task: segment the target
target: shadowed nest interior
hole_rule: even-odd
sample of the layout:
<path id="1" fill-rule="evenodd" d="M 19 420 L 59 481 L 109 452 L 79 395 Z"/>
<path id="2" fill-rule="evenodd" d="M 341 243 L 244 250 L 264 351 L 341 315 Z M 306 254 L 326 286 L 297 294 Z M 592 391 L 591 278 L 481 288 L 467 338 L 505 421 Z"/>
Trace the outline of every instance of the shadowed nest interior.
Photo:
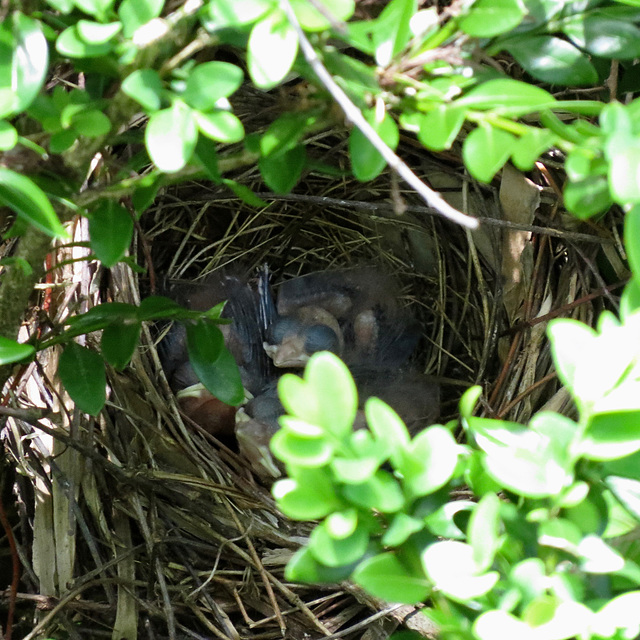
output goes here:
<path id="1" fill-rule="evenodd" d="M 308 523 L 291 522 L 278 514 L 268 488 L 254 478 L 240 457 L 180 415 L 161 369 L 156 350 L 158 329 L 146 326 L 132 363 L 123 373 L 108 371 L 109 401 L 96 421 L 74 411 L 53 380 L 57 353 L 43 354 L 37 364 L 18 370 L 11 393 L 13 406 L 51 410 L 60 418 L 20 415 L 7 421 L 2 434 L 16 472 L 5 486 L 5 504 L 16 502 L 14 521 L 23 569 L 19 592 L 17 633 L 20 637 L 85 638 L 384 638 L 401 621 L 427 635 L 433 631 L 411 607 L 387 606 L 350 585 L 294 585 L 284 581 L 284 565 L 311 529 Z M 470 384 L 483 384 L 483 415 L 523 421 L 544 406 L 570 413 L 571 408 L 554 375 L 544 329 L 550 312 L 591 322 L 602 306 L 616 306 L 600 270 L 624 276 L 616 235 L 587 230 L 549 232 L 564 227 L 551 171 L 541 166 L 528 181 L 518 174 L 509 188 L 506 174 L 492 186 L 479 186 L 467 179 L 457 150 L 436 158 L 405 139 L 399 152 L 420 176 L 462 210 L 490 220 L 473 234 L 440 220 L 388 173 L 365 185 L 340 174 L 347 166 L 346 138 L 333 132 L 317 135 L 309 149 L 318 164 L 333 165 L 334 175 L 309 170 L 290 196 L 269 195 L 255 168 L 232 177 L 261 196 L 267 206 L 248 206 L 225 188 L 205 183 L 191 183 L 164 190 L 140 221 L 132 253 L 147 272 L 139 274 L 120 264 L 107 275 L 86 261 L 53 270 L 54 305 L 47 311 L 53 321 L 107 299 L 134 302 L 150 292 L 162 293 L 171 284 L 197 280 L 220 268 L 252 269 L 267 262 L 277 281 L 311 271 L 372 264 L 394 275 L 402 286 L 401 297 L 420 321 L 424 335 L 417 358 L 421 368 L 441 381 L 443 421 L 455 416 L 457 399 Z M 43 326 L 43 313 L 35 309 L 27 331 Z M 4 558 L 0 575 L 11 573 Z M 90 335 L 86 344 L 96 345 L 99 337 Z M 82 238 L 82 225 L 78 222 L 76 238 Z"/>

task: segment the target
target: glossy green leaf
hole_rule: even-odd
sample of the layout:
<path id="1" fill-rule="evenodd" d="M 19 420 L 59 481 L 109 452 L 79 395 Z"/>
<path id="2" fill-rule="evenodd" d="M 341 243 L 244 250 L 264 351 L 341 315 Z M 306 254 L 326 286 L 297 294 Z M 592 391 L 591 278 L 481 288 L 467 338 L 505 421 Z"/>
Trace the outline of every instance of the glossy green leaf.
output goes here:
<path id="1" fill-rule="evenodd" d="M 283 153 L 277 155 L 259 158 L 258 165 L 265 182 L 270 189 L 277 193 L 289 193 L 297 183 L 301 176 L 306 163 L 306 150 L 304 146 L 298 145 L 292 149 Z"/>
<path id="2" fill-rule="evenodd" d="M 198 133 L 196 122 L 193 113 L 184 104 L 176 102 L 172 107 L 153 113 L 150 118 L 145 131 L 145 141 L 147 149 L 152 160 L 159 169 L 168 173 L 178 172 L 189 162 L 197 143 Z"/>
<path id="3" fill-rule="evenodd" d="M 448 429 L 439 425 L 435 425 L 419 433 L 413 440 L 405 453 L 401 456 L 402 460 L 399 470 L 403 475 L 405 488 L 414 497 L 427 495 L 436 491 L 445 485 L 451 478 L 457 465 L 458 455 L 458 445 Z"/>
<path id="4" fill-rule="evenodd" d="M 530 171 L 534 166 L 536 161 L 539 157 L 553 146 L 555 139 L 555 135 L 547 129 L 530 128 L 525 134 L 518 139 L 512 151 L 511 159 L 514 165 L 521 171 Z"/>
<path id="5" fill-rule="evenodd" d="M 462 97 L 456 101 L 456 105 L 481 109 L 497 109 L 499 112 L 501 107 L 520 107 L 532 111 L 552 107 L 555 102 L 555 98 L 545 90 L 534 85 L 508 78 L 492 79 L 473 88 Z"/>
<path id="6" fill-rule="evenodd" d="M 224 110 L 218 110 L 207 113 L 195 112 L 194 115 L 199 131 L 210 139 L 229 144 L 238 142 L 244 138 L 244 128 L 241 121 L 232 113 Z"/>
<path id="7" fill-rule="evenodd" d="M 289 517 L 298 520 L 308 520 L 322 518 L 343 507 L 343 503 L 335 493 L 331 479 L 327 472 L 322 469 L 299 469 L 296 473 L 296 479 L 289 478 L 277 481 L 272 488 L 272 493 L 277 502 L 279 509 Z"/>
<path id="8" fill-rule="evenodd" d="M 109 41 L 99 44 L 87 43 L 80 35 L 77 24 L 64 30 L 58 37 L 56 41 L 56 49 L 61 56 L 72 58 L 93 58 L 105 56 L 111 52 L 113 48 L 113 44 Z"/>
<path id="9" fill-rule="evenodd" d="M 324 522 L 328 535 L 338 539 L 343 539 L 351 535 L 355 532 L 358 525 L 358 513 L 356 509 L 349 508 L 343 511 L 336 512 L 328 516 Z"/>
<path id="10" fill-rule="evenodd" d="M 396 468 L 401 462 L 400 452 L 409 445 L 410 437 L 405 424 L 395 411 L 388 405 L 380 399 L 374 397 L 367 399 L 365 405 L 365 414 L 369 428 L 374 435 L 377 441 L 381 443 L 388 456 L 392 461 Z"/>
<path id="11" fill-rule="evenodd" d="M 285 373 L 278 380 L 278 393 L 284 407 L 289 414 L 309 423 L 319 425 L 320 423 L 319 398 L 313 387 L 300 377 L 291 373 Z"/>
<path id="12" fill-rule="evenodd" d="M 611 475 L 606 478 L 606 484 L 612 492 L 616 498 L 622 505 L 636 520 L 640 520 L 640 482 L 636 479 L 622 477 L 614 475 Z"/>
<path id="13" fill-rule="evenodd" d="M 609 184 L 612 196 L 615 201 L 621 204 L 637 203 L 640 202 L 640 185 L 637 178 L 640 174 L 640 140 L 634 140 L 635 144 L 630 144 L 617 149 L 609 159 L 609 170 L 608 174 Z"/>
<path id="14" fill-rule="evenodd" d="M 124 35 L 127 39 L 132 36 L 138 28 L 144 25 L 161 14 L 164 4 L 164 0 L 123 0 L 118 8 L 118 15 L 124 27 Z"/>
<path id="15" fill-rule="evenodd" d="M 296 58 L 298 49 L 298 41 L 296 33 L 283 14 L 277 10 L 270 13 L 254 25 L 250 35 L 247 47 L 248 55 L 248 69 L 253 82 L 262 89 L 270 89 L 282 81 L 288 74 Z"/>
<path id="16" fill-rule="evenodd" d="M 606 176 L 600 175 L 589 175 L 583 179 L 575 181 L 568 181 L 565 185 L 563 193 L 566 207 L 573 215 L 582 220 L 585 220 L 598 214 L 607 211 L 613 203 L 609 187 L 609 183 Z"/>
<path id="17" fill-rule="evenodd" d="M 525 14 L 525 8 L 519 0 L 477 0 L 471 7 L 468 13 L 461 18 L 459 22 L 460 29 L 467 34 L 474 37 L 489 38 L 514 29 L 521 21 Z"/>
<path id="18" fill-rule="evenodd" d="M 28 178 L 8 169 L 0 167 L 0 203 L 11 209 L 22 219 L 52 237 L 67 237 L 66 233 L 45 193 L 33 182 Z"/>
<path id="19" fill-rule="evenodd" d="M 394 57 L 406 47 L 411 37 L 410 21 L 417 9 L 417 0 L 391 0 L 385 7 L 375 22 L 372 32 L 376 62 L 381 67 L 385 67 L 390 64 Z"/>
<path id="20" fill-rule="evenodd" d="M 500 501 L 496 494 L 487 493 L 480 501 L 472 513 L 469 521 L 468 534 L 468 540 L 473 550 L 473 558 L 476 565 L 480 570 L 485 570 L 491 567 L 496 553 L 500 544 Z"/>
<path id="21" fill-rule="evenodd" d="M 348 565 L 360 559 L 366 552 L 369 540 L 368 533 L 364 527 L 359 527 L 349 536 L 342 538 L 337 538 L 331 535 L 325 522 L 315 527 L 310 537 L 309 548 L 316 560 L 330 567 L 336 567 Z"/>
<path id="22" fill-rule="evenodd" d="M 89 109 L 81 112 L 73 118 L 73 127 L 78 133 L 87 137 L 98 137 L 106 135 L 110 131 L 112 124 L 108 116 L 101 112 L 95 109 Z"/>
<path id="23" fill-rule="evenodd" d="M 343 489 L 344 496 L 352 503 L 361 507 L 369 509 L 375 509 L 383 513 L 393 513 L 399 511 L 405 505 L 405 500 L 400 486 L 395 478 L 390 474 L 383 470 L 379 470 L 376 474 L 367 481 L 360 484 L 353 484 L 345 485 Z"/>
<path id="24" fill-rule="evenodd" d="M 382 538 L 382 542 L 384 546 L 389 547 L 401 546 L 410 536 L 424 528 L 424 522 L 418 519 L 401 512 L 395 515 L 388 528 L 385 532 Z"/>
<path id="25" fill-rule="evenodd" d="M 49 143 L 49 151 L 54 154 L 63 152 L 70 148 L 76 141 L 78 134 L 72 129 L 61 131 L 51 136 Z"/>
<path id="26" fill-rule="evenodd" d="M 220 329 L 210 322 L 202 320 L 195 323 L 186 324 L 187 334 L 187 345 L 190 362 L 198 378 L 209 392 L 226 404 L 237 406 L 244 400 L 244 391 L 238 367 L 232 355 L 224 344 L 224 340 Z"/>
<path id="27" fill-rule="evenodd" d="M 122 30 L 122 23 L 118 22 L 112 22 L 104 24 L 86 20 L 79 20 L 77 24 L 77 34 L 88 44 L 99 45 L 104 44 L 115 37 Z"/>
<path id="28" fill-rule="evenodd" d="M 206 29 L 210 31 L 227 27 L 236 27 L 255 22 L 274 6 L 273 0 L 215 0 L 209 3 L 204 7 L 203 18 L 203 22 Z"/>
<path id="29" fill-rule="evenodd" d="M 353 566 L 329 567 L 317 561 L 306 546 L 296 552 L 287 564 L 285 571 L 285 578 L 290 581 L 295 582 L 306 582 L 318 584 L 330 583 L 335 584 L 347 579 L 353 570 Z"/>
<path id="30" fill-rule="evenodd" d="M 431 585 L 424 576 L 412 574 L 398 559 L 393 553 L 385 553 L 377 555 L 362 562 L 353 573 L 353 580 L 373 595 L 384 600 L 409 604 L 414 604 L 424 601 L 430 592 Z"/>
<path id="31" fill-rule="evenodd" d="M 478 385 L 468 388 L 461 397 L 459 403 L 459 410 L 461 417 L 468 418 L 472 416 L 478 401 L 482 394 L 482 387 Z"/>
<path id="32" fill-rule="evenodd" d="M 160 109 L 162 102 L 163 90 L 163 83 L 157 71 L 150 69 L 141 69 L 133 72 L 123 80 L 121 88 L 125 94 L 143 106 L 148 111 L 156 111 Z"/>
<path id="33" fill-rule="evenodd" d="M 477 505 L 469 500 L 456 500 L 447 503 L 431 511 L 428 515 L 424 517 L 424 521 L 430 532 L 437 536 L 452 539 L 457 539 L 464 540 L 466 536 L 465 532 L 460 529 L 456 520 L 456 515 L 461 513 L 470 514 Z"/>
<path id="34" fill-rule="evenodd" d="M 304 379 L 312 388 L 317 398 L 319 424 L 328 432 L 339 438 L 350 432 L 356 415 L 358 405 L 357 390 L 351 374 L 345 364 L 336 356 L 329 352 L 320 352 L 313 355 L 308 362 L 305 372 Z"/>
<path id="35" fill-rule="evenodd" d="M 586 55 L 570 43 L 560 38 L 551 36 L 520 37 L 507 47 L 509 52 L 524 69 L 535 78 L 544 82 L 569 86 L 582 86 L 596 84 L 598 75 L 595 68 Z"/>
<path id="36" fill-rule="evenodd" d="M 640 398 L 637 398 L 639 406 L 638 410 L 623 410 L 597 414 L 592 417 L 582 440 L 580 449 L 584 457 L 594 460 L 611 460 L 626 456 L 640 450 L 640 430 L 638 426 L 640 422 Z"/>
<path id="37" fill-rule="evenodd" d="M 305 31 L 318 31 L 330 28 L 332 26 L 331 21 L 336 22 L 347 20 L 353 15 L 355 8 L 355 4 L 354 0 L 318 0 L 318 5 L 324 9 L 325 15 L 306 0 L 291 0 L 292 7 L 300 24 Z M 326 16 L 330 16 L 329 20 Z"/>
<path id="38" fill-rule="evenodd" d="M 108 325 L 104 330 L 101 339 L 101 349 L 103 356 L 107 362 L 117 370 L 122 370 L 128 365 L 138 344 L 141 327 L 140 323 L 136 322 L 132 323 L 119 322 Z"/>
<path id="39" fill-rule="evenodd" d="M 186 310 L 173 300 L 162 296 L 149 296 L 141 301 L 138 310 L 138 318 L 142 321 L 150 321 L 164 318 L 169 319 L 179 317 Z"/>
<path id="40" fill-rule="evenodd" d="M 385 160 L 361 131 L 354 126 L 350 134 L 349 141 L 349 151 L 353 173 L 357 179 L 363 182 L 372 180 L 382 172 L 386 165 Z M 382 121 L 376 121 L 376 113 L 373 109 L 364 114 L 369 123 L 391 149 L 396 149 L 399 139 L 399 132 L 395 121 L 385 112 Z"/>
<path id="41" fill-rule="evenodd" d="M 629 19 L 615 19 L 605 13 L 596 10 L 585 14 L 579 13 L 562 23 L 562 30 L 577 46 L 596 56 L 624 60 L 630 60 L 640 56 L 640 29 Z"/>
<path id="42" fill-rule="evenodd" d="M 113 266 L 124 256 L 130 245 L 133 233 L 134 224 L 131 215 L 125 207 L 111 200 L 104 200 L 90 216 L 89 223 L 89 230 L 92 249 L 105 267 L 109 268 Z"/>
<path id="43" fill-rule="evenodd" d="M 282 428 L 275 433 L 270 444 L 271 449 L 276 457 L 286 463 L 307 468 L 317 468 L 327 464 L 333 453 L 334 448 L 329 440 L 321 433 L 314 435 L 297 433 L 288 428 L 295 419 L 288 416 L 282 416 L 280 420 Z"/>
<path id="44" fill-rule="evenodd" d="M 479 597 L 490 591 L 499 579 L 499 575 L 496 571 L 484 573 L 482 568 L 475 562 L 473 548 L 469 545 L 456 541 L 444 541 L 431 544 L 422 554 L 423 564 L 428 576 L 439 590 L 453 599 L 459 601 L 471 600 Z"/>
<path id="45" fill-rule="evenodd" d="M 90 15 L 95 17 L 101 21 L 114 4 L 115 0 L 73 0 L 73 1 L 77 8 Z"/>
<path id="46" fill-rule="evenodd" d="M 216 107 L 216 103 L 222 98 L 227 97 L 234 93 L 242 84 L 244 77 L 243 71 L 236 65 L 218 61 L 213 61 L 200 64 L 193 69 L 188 76 L 185 89 L 181 96 L 186 103 L 193 108 L 200 111 L 207 111 Z"/>
<path id="47" fill-rule="evenodd" d="M 35 354 L 35 349 L 32 345 L 19 343 L 13 340 L 0 336 L 0 365 L 5 365 L 19 362 L 28 358 Z"/>
<path id="48" fill-rule="evenodd" d="M 12 149 L 17 144 L 18 138 L 18 134 L 15 128 L 11 124 L 4 120 L 0 120 L 0 151 L 6 151 Z"/>
<path id="49" fill-rule="evenodd" d="M 315 118 L 307 114 L 291 113 L 287 113 L 282 115 L 269 125 L 268 130 L 259 138 L 260 154 L 265 157 L 282 153 L 292 149 L 298 146 L 299 142 L 310 125 L 314 122 Z"/>
<path id="50" fill-rule="evenodd" d="M 471 175 L 478 180 L 489 183 L 507 161 L 516 145 L 517 139 L 511 133 L 483 124 L 472 131 L 466 138 L 463 145 L 463 157 L 465 165 Z"/>
<path id="51" fill-rule="evenodd" d="M 39 22 L 17 11 L 13 16 L 13 35 L 14 39 L 11 66 L 11 87 L 14 97 L 12 109 L 15 114 L 25 110 L 32 102 L 42 87 L 48 71 L 48 45 Z"/>
<path id="52" fill-rule="evenodd" d="M 65 388 L 76 405 L 80 410 L 91 415 L 96 416 L 102 408 L 106 400 L 106 377 L 104 361 L 97 353 L 74 342 L 70 342 L 64 349 L 59 359 L 58 374 Z"/>
<path id="53" fill-rule="evenodd" d="M 423 145 L 427 148 L 436 151 L 441 151 L 450 148 L 457 136 L 465 120 L 465 109 L 453 107 L 446 105 L 440 105 L 423 116 L 420 116 L 419 125 L 418 138 Z"/>

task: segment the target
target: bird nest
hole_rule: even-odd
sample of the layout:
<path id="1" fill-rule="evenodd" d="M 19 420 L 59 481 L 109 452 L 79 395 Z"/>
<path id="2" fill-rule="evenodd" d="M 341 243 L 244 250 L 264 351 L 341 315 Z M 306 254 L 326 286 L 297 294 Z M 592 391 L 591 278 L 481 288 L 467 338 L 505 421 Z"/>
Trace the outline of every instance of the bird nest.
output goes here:
<path id="1" fill-rule="evenodd" d="M 401 622 L 427 635 L 433 632 L 412 607 L 387 606 L 349 585 L 291 585 L 284 577 L 284 566 L 311 530 L 309 524 L 289 521 L 278 512 L 266 484 L 254 476 L 240 455 L 181 414 L 157 358 L 158 331 L 150 325 L 143 330 L 141 346 L 125 372 L 108 372 L 108 404 L 97 420 L 77 413 L 54 380 L 56 350 L 43 354 L 38 363 L 17 371 L 12 386 L 13 405 L 20 408 L 3 428 L 13 474 L 5 485 L 4 503 L 16 502 L 13 520 L 22 568 L 14 633 L 20 637 L 83 638 L 383 638 Z M 393 275 L 401 285 L 400 298 L 420 321 L 423 336 L 415 364 L 441 384 L 441 421 L 454 417 L 460 393 L 473 384 L 483 385 L 483 415 L 524 422 L 542 406 L 570 413 L 571 406 L 555 377 L 544 332 L 547 319 L 560 314 L 591 322 L 602 306 L 616 304 L 607 283 L 625 276 L 612 216 L 611 232 L 565 230 L 553 179 L 542 164 L 530 180 L 506 168 L 498 187 L 477 185 L 466 177 L 458 155 L 434 158 L 407 140 L 400 152 L 419 176 L 460 209 L 487 220 L 476 233 L 442 221 L 388 172 L 370 184 L 310 171 L 289 196 L 267 194 L 255 169 L 232 176 L 263 199 L 264 206 L 246 205 L 225 188 L 207 183 L 190 183 L 165 190 L 145 214 L 136 233 L 134 253 L 145 274 L 120 264 L 107 275 L 82 258 L 81 248 L 63 249 L 43 296 L 49 296 L 48 317 L 55 322 L 67 314 L 107 300 L 138 303 L 142 295 L 165 292 L 170 284 L 195 281 L 218 269 L 238 267 L 250 271 L 267 262 L 277 282 L 307 272 L 370 264 Z M 316 136 L 310 149 L 320 165 L 330 160 L 336 170 L 347 166 L 346 139 L 333 132 Z M 44 314 L 35 309 L 28 331 L 39 330 Z M 84 226 L 78 221 L 75 239 L 84 239 Z M 11 573 L 7 563 L 0 566 L 0 576 Z"/>

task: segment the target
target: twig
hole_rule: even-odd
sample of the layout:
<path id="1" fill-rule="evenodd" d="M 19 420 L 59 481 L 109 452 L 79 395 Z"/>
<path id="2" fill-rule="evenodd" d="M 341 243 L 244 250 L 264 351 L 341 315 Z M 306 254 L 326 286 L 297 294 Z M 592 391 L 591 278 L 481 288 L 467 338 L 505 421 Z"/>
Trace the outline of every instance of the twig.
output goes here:
<path id="1" fill-rule="evenodd" d="M 471 229 L 476 229 L 479 225 L 478 220 L 460 212 L 450 205 L 436 192 L 428 188 L 413 172 L 384 142 L 343 90 L 339 87 L 321 61 L 303 31 L 288 0 L 280 0 L 280 5 L 297 34 L 301 49 L 306 59 L 319 79 L 341 108 L 347 117 L 363 134 L 382 156 L 390 167 L 402 178 L 424 199 L 427 204 L 437 210 L 439 214 L 454 222 Z"/>

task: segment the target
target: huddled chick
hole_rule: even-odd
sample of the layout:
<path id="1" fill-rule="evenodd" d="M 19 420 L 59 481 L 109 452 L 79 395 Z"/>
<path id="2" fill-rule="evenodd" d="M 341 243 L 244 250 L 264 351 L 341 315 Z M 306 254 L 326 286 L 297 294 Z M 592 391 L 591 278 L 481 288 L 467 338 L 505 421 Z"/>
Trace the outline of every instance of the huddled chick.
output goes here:
<path id="1" fill-rule="evenodd" d="M 277 395 L 277 379 L 284 371 L 301 369 L 315 352 L 327 350 L 337 354 L 350 368 L 358 386 L 361 406 L 368 397 L 378 396 L 394 408 L 413 432 L 437 419 L 439 412 L 439 387 L 414 369 L 410 361 L 420 338 L 419 326 L 411 315 L 397 303 L 397 287 L 393 279 L 372 268 L 345 269 L 316 272 L 284 281 L 279 285 L 276 305 L 266 267 L 256 279 L 250 280 L 227 274 L 213 274 L 200 285 L 183 287 L 176 300 L 195 310 L 206 310 L 224 300 L 228 300 L 223 315 L 233 322 L 222 326 L 226 344 L 238 364 L 249 401 L 238 412 L 217 400 L 198 383 L 188 359 L 185 329 L 176 325 L 161 344 L 160 354 L 167 376 L 184 412 L 201 426 L 218 436 L 228 436 L 234 432 L 241 452 L 258 475 L 268 478 L 277 476 L 279 472 L 269 453 L 268 442 L 279 426 L 278 419 L 284 412 Z"/>

